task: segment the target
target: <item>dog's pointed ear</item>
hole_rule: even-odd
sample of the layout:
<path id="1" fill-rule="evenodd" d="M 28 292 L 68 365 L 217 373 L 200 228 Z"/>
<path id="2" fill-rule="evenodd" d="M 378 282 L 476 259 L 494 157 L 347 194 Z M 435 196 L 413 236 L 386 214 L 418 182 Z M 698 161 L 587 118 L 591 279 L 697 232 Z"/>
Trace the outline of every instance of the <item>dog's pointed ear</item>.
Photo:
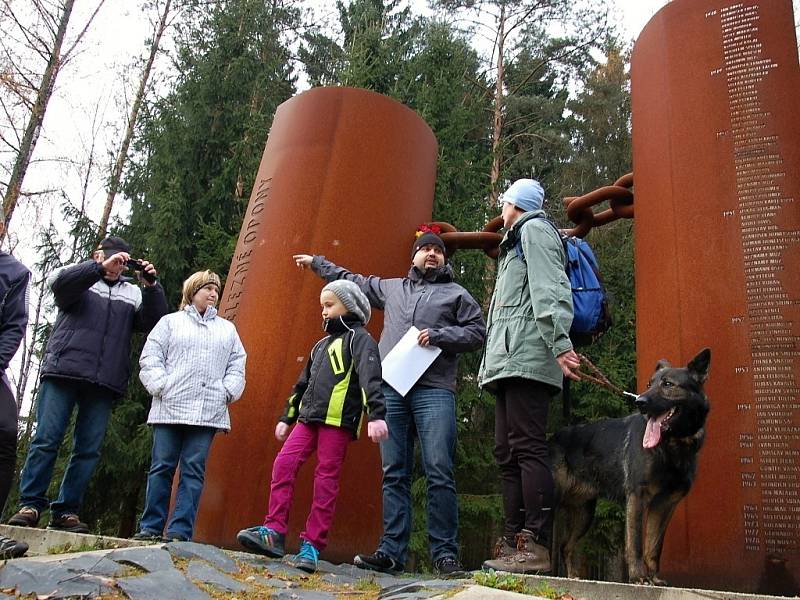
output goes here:
<path id="1" fill-rule="evenodd" d="M 670 362 L 668 360 L 664 359 L 660 359 L 657 363 L 654 371 L 658 371 L 667 368 L 671 368 L 672 366 Z"/>
<path id="2" fill-rule="evenodd" d="M 687 367 L 693 375 L 700 383 L 704 383 L 707 378 L 710 365 L 710 360 L 711 352 L 709 348 L 704 348 L 688 363 Z"/>

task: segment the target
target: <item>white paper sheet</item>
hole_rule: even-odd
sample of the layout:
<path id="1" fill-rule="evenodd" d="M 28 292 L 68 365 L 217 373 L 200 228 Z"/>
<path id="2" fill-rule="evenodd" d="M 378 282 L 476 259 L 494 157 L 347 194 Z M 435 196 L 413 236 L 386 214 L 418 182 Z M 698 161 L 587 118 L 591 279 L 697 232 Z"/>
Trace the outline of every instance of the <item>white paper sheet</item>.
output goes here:
<path id="1" fill-rule="evenodd" d="M 418 343 L 419 330 L 413 325 L 385 357 L 382 362 L 383 380 L 402 396 L 406 395 L 411 388 L 438 356 L 441 352 L 441 348 L 430 346 L 422 347 Z"/>

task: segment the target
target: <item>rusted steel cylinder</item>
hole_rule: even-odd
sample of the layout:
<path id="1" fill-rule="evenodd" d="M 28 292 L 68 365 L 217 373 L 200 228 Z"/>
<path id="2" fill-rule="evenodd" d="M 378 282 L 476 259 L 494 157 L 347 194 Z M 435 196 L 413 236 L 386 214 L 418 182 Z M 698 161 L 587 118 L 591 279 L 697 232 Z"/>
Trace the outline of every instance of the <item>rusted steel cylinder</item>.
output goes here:
<path id="1" fill-rule="evenodd" d="M 324 336 L 318 297 L 324 282 L 310 272 L 297 269 L 291 255 L 298 253 L 322 254 L 354 271 L 385 276 L 403 276 L 410 266 L 410 251 L 417 225 L 431 220 L 438 144 L 428 125 L 410 109 L 384 96 L 353 88 L 317 88 L 299 95 L 278 106 L 253 189 L 221 301 L 221 313 L 235 323 L 248 353 L 246 390 L 241 400 L 231 406 L 232 433 L 218 436 L 211 451 L 196 530 L 197 540 L 234 548 L 236 531 L 262 522 L 266 511 L 272 464 L 281 444 L 274 439 L 275 424 L 315 341 Z M 375 550 L 381 531 L 381 473 L 379 448 L 363 436 L 350 446 L 343 471 L 335 521 L 324 558 L 350 561 L 355 553 Z M 287 547 L 295 549 L 311 503 L 314 461 L 305 464 L 296 483 Z M 376 310 L 368 328 L 377 340 L 382 326 L 382 313 Z"/>
<path id="2" fill-rule="evenodd" d="M 664 7 L 643 30 L 631 54 L 633 157 L 636 186 L 636 253 L 637 345 L 639 390 L 643 389 L 659 357 L 683 364 L 705 345 L 712 348 L 711 373 L 706 387 L 712 406 L 695 484 L 668 526 L 661 572 L 670 584 L 794 595 L 800 588 L 800 279 L 800 119 L 795 108 L 800 76 L 791 0 L 724 2 L 705 0 L 675 0 Z"/>

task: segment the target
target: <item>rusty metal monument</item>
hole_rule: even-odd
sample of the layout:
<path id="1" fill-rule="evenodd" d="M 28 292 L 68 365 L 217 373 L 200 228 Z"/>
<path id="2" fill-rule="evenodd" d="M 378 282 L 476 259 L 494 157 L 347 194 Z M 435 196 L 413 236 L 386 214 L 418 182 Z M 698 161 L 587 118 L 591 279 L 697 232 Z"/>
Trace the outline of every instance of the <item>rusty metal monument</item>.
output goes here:
<path id="1" fill-rule="evenodd" d="M 659 357 L 684 360 L 704 346 L 712 347 L 714 359 L 707 387 L 711 408 L 697 479 L 688 497 L 679 505 L 668 530 L 662 560 L 662 574 L 671 584 L 772 593 L 799 593 L 800 576 L 800 300 L 800 119 L 795 108 L 800 87 L 797 44 L 790 0 L 677 0 L 666 5 L 646 26 L 634 46 L 631 63 L 633 160 L 636 187 L 635 260 L 637 311 L 637 362 L 640 390 Z"/>
<path id="2" fill-rule="evenodd" d="M 209 458 L 206 483 L 196 528 L 196 539 L 235 548 L 237 530 L 262 522 L 266 509 L 273 460 L 280 447 L 272 432 L 314 342 L 323 336 L 318 295 L 324 283 L 313 274 L 297 270 L 291 254 L 317 252 L 356 271 L 391 276 L 407 273 L 413 232 L 419 224 L 430 220 L 433 203 L 437 149 L 435 137 L 425 122 L 410 109 L 380 94 L 349 88 L 317 88 L 285 101 L 277 110 L 254 185 L 221 302 L 221 314 L 234 321 L 248 353 L 247 385 L 243 398 L 231 407 L 232 429 L 230 435 L 218 437 Z M 376 547 L 381 531 L 381 467 L 378 447 L 364 436 L 350 447 L 341 480 L 341 492 L 326 558 L 350 562 L 355 552 Z M 287 545 L 295 547 L 310 505 L 314 462 L 313 457 L 298 477 Z M 368 328 L 377 340 L 382 324 L 382 313 L 377 310 Z"/>
<path id="3" fill-rule="evenodd" d="M 666 536 L 660 571 L 671 584 L 766 593 L 800 593 L 800 205 L 800 120 L 794 111 L 800 82 L 791 0 L 731 1 L 675 0 L 662 9 L 643 30 L 632 53 L 633 158 L 636 187 L 636 270 L 638 389 L 643 389 L 658 358 L 684 362 L 706 345 L 714 351 L 712 374 L 706 387 L 712 404 L 698 477 L 688 497 L 679 504 Z M 249 353 L 246 396 L 232 409 L 233 431 L 212 450 L 196 538 L 217 544 L 233 546 L 236 531 L 263 518 L 272 461 L 279 448 L 271 430 L 312 342 L 320 336 L 316 303 L 321 281 L 296 271 L 289 255 L 302 251 L 322 252 L 357 271 L 394 276 L 407 270 L 409 232 L 431 217 L 437 146 L 430 129 L 414 113 L 389 99 L 363 90 L 322 88 L 302 94 L 279 106 L 262 160 L 222 300 L 221 313 L 235 321 Z M 373 548 L 381 529 L 378 450 L 363 439 L 353 446 L 345 468 L 329 558 L 349 560 L 355 551 Z M 633 215 L 633 177 L 628 174 L 609 186 L 567 202 L 574 235 L 584 236 L 595 225 Z M 462 233 L 443 223 L 443 237 L 450 248 L 478 248 L 495 255 L 500 223 L 496 218 L 480 233 Z M 310 501 L 310 467 L 297 486 L 291 531 L 299 531 Z M 610 208 L 593 214 L 591 206 L 608 199 Z M 369 327 L 374 335 L 380 331 L 379 313 Z"/>

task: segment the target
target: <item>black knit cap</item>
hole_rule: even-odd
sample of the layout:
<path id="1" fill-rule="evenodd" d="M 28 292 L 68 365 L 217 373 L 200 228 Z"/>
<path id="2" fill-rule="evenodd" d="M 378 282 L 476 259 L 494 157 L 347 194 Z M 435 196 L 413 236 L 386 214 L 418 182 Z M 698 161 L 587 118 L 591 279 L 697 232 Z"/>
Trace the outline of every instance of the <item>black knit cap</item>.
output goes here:
<path id="1" fill-rule="evenodd" d="M 122 252 L 130 253 L 130 247 L 125 240 L 120 237 L 110 236 L 101 241 L 97 249 L 102 250 L 107 258 L 117 253 Z"/>
<path id="2" fill-rule="evenodd" d="M 446 255 L 446 248 L 442 239 L 436 234 L 432 232 L 423 232 L 415 241 L 412 247 L 411 256 L 412 259 L 420 248 L 426 245 L 435 245 L 441 248 L 442 252 Z"/>

